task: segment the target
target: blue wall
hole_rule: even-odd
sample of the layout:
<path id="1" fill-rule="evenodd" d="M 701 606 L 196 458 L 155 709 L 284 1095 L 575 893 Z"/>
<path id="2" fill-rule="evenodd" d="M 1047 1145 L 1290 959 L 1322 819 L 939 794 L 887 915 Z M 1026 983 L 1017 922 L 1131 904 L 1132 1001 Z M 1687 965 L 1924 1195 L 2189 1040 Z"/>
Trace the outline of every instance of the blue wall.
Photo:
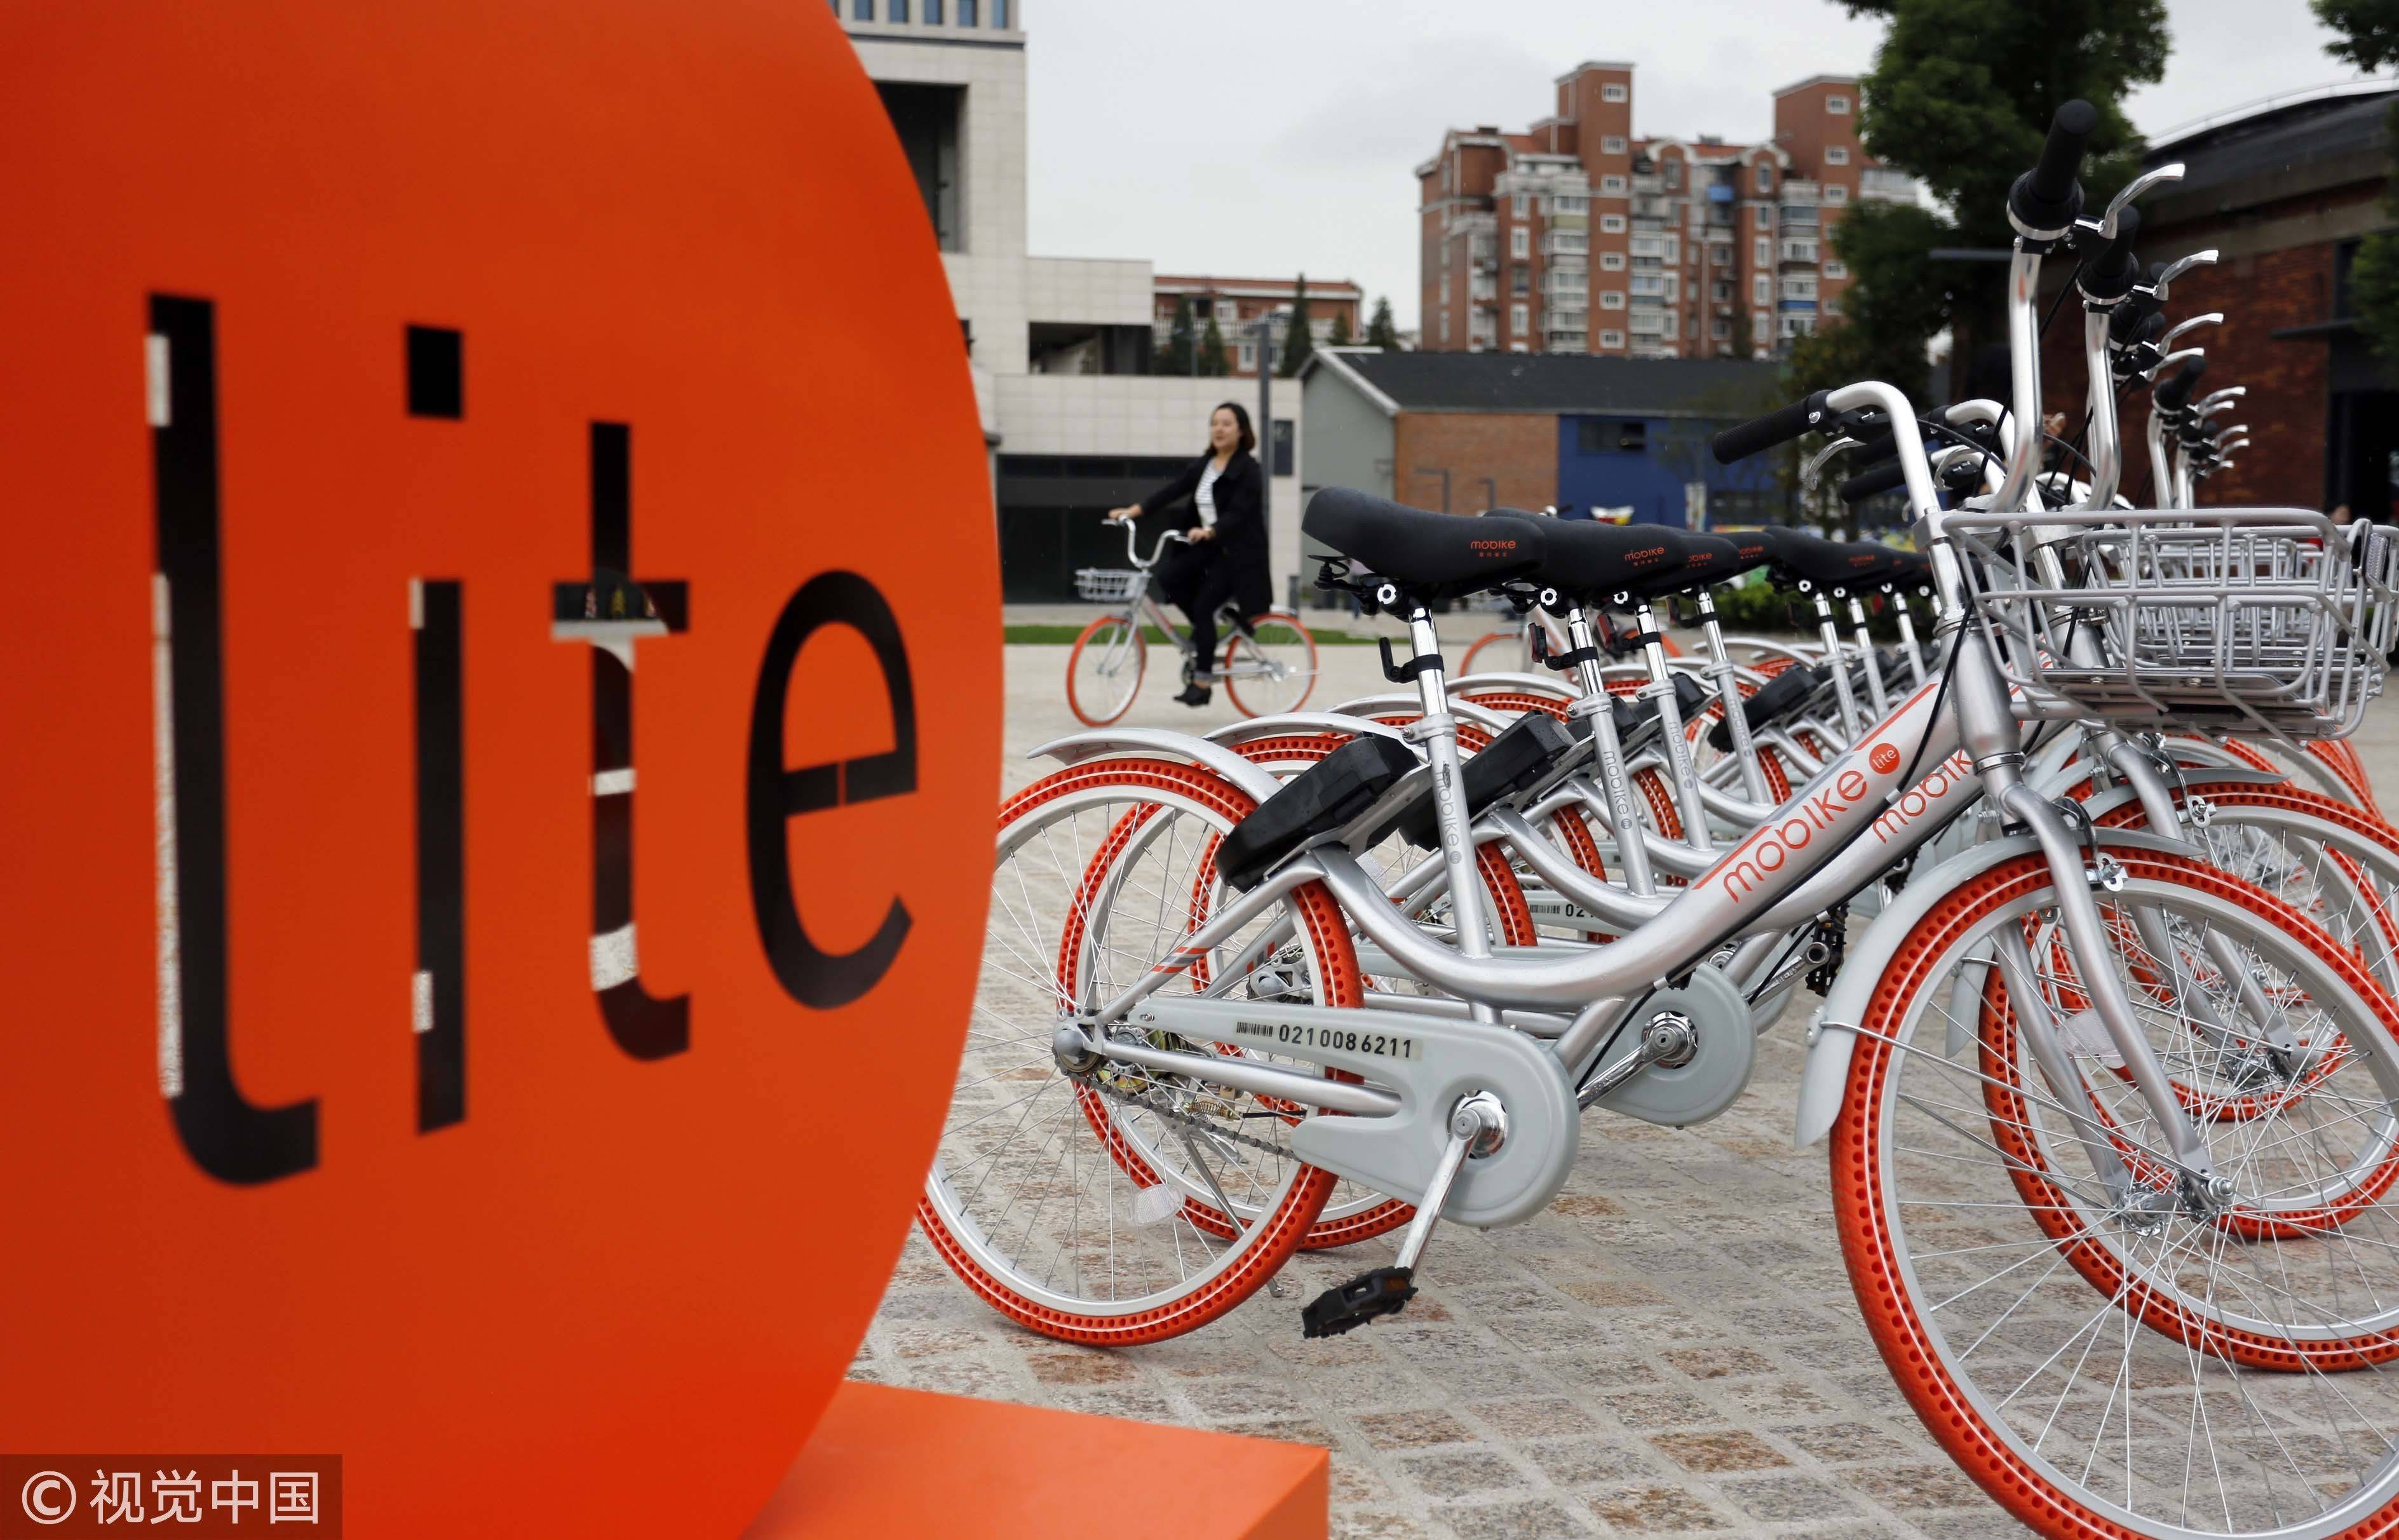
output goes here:
<path id="1" fill-rule="evenodd" d="M 1759 521 L 1758 497 L 1724 498 L 1723 493 L 1764 493 L 1769 519 L 1782 516 L 1770 455 L 1726 466 L 1717 465 L 1703 445 L 1726 423 L 1627 416 L 1561 415 L 1558 419 L 1558 502 L 1578 510 L 1632 506 L 1633 521 L 1684 526 L 1686 520 L 1684 483 L 1687 479 L 1704 479 L 1710 489 L 1710 523 L 1753 524 Z M 1631 426 L 1638 424 L 1645 447 L 1638 452 L 1583 448 L 1587 424 L 1605 444 L 1620 443 Z"/>

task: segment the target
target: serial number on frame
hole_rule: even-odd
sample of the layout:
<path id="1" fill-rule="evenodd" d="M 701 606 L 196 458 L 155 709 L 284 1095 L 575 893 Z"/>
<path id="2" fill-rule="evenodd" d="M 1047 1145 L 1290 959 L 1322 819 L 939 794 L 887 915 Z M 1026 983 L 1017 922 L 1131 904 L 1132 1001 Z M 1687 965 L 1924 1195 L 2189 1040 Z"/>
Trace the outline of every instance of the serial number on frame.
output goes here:
<path id="1" fill-rule="evenodd" d="M 1410 1037 L 1302 1024 L 1239 1022 L 1236 1035 L 1272 1038 L 1279 1046 L 1353 1052 L 1407 1060 L 1417 1058 L 1417 1044 Z"/>

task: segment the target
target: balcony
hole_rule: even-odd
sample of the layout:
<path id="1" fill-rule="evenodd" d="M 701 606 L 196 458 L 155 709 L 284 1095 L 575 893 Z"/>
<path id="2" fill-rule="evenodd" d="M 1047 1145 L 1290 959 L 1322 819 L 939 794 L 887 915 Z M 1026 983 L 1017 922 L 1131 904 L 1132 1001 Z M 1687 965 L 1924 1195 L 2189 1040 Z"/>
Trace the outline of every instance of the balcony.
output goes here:
<path id="1" fill-rule="evenodd" d="M 1858 197 L 1863 201 L 1918 202 L 1918 185 L 1915 179 L 1901 171 L 1874 168 L 1861 169 Z"/>
<path id="2" fill-rule="evenodd" d="M 1545 257 L 1587 254 L 1589 250 L 1589 238 L 1587 231 L 1577 229 L 1569 231 L 1553 227 L 1543 234 L 1540 243 L 1540 251 Z"/>
<path id="3" fill-rule="evenodd" d="M 1778 311 L 1787 315 L 1812 315 L 1817 311 L 1818 302 L 1813 299 L 1782 298 L 1778 303 Z"/>
<path id="4" fill-rule="evenodd" d="M 1784 233 L 1798 231 L 1812 235 L 1821 225 L 1820 209 L 1814 206 L 1796 206 L 1784 205 L 1780 209 L 1780 228 Z"/>
<path id="5" fill-rule="evenodd" d="M 1786 178 L 1782 184 L 1778 201 L 1786 206 L 1803 205 L 1813 206 L 1822 202 L 1821 185 L 1812 180 Z"/>
<path id="6" fill-rule="evenodd" d="M 1552 353 L 1583 353 L 1588 351 L 1589 331 L 1581 330 L 1550 330 L 1545 334 L 1545 350 Z"/>
<path id="7" fill-rule="evenodd" d="M 1588 295 L 1588 275 L 1580 272 L 1569 273 L 1552 271 L 1544 275 L 1540 291 L 1547 296 L 1571 296 L 1579 303 Z"/>
<path id="8" fill-rule="evenodd" d="M 1477 305 L 1495 302 L 1498 298 L 1497 280 L 1477 277 L 1470 287 L 1470 300 Z"/>

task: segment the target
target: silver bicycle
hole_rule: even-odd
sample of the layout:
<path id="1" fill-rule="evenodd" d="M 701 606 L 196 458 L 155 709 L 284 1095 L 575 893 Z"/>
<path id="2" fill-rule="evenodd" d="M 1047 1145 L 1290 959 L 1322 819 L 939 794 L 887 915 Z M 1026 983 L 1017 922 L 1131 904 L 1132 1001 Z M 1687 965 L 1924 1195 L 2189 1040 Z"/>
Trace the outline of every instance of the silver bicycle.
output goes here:
<path id="1" fill-rule="evenodd" d="M 1125 521 L 1130 569 L 1084 568 L 1075 573 L 1078 595 L 1088 601 L 1114 605 L 1115 610 L 1090 622 L 1074 642 L 1067 668 L 1068 704 L 1079 720 L 1094 728 L 1114 723 L 1129 710 L 1144 681 L 1150 630 L 1175 647 L 1186 676 L 1195 671 L 1213 672 L 1238 710 L 1251 717 L 1299 710 L 1312 691 L 1317 669 L 1316 640 L 1297 616 L 1270 609 L 1244 621 L 1229 601 L 1218 614 L 1223 655 L 1215 660 L 1198 659 L 1188 633 L 1177 628 L 1153 592 L 1153 569 L 1169 543 L 1188 542 L 1185 532 L 1168 530 L 1158 541 L 1146 561 L 1140 556 L 1133 521 Z"/>

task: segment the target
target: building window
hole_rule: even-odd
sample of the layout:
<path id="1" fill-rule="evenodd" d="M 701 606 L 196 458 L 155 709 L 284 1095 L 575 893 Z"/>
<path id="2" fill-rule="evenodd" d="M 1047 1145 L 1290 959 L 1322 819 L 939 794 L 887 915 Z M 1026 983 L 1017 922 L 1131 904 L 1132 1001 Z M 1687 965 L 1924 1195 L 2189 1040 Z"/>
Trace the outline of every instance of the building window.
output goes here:
<path id="1" fill-rule="evenodd" d="M 1630 276 L 1630 291 L 1635 295 L 1662 296 L 1665 291 L 1665 275 L 1659 273 L 1636 273 Z"/>
<path id="2" fill-rule="evenodd" d="M 1521 221 L 1527 217 L 1529 210 L 1529 195 L 1519 193 L 1512 196 L 1512 213 L 1514 218 Z"/>
<path id="3" fill-rule="evenodd" d="M 1848 187 L 1839 183 L 1827 183 L 1823 190 L 1823 202 L 1829 205 L 1838 205 L 1845 204 L 1848 198 Z"/>
<path id="4" fill-rule="evenodd" d="M 1617 251 L 1607 251 L 1600 254 L 1600 266 L 1603 271 L 1623 271 L 1626 265 L 1626 258 L 1624 253 Z"/>
<path id="5" fill-rule="evenodd" d="M 1816 263 L 1819 255 L 1818 244 L 1813 238 L 1796 238 L 1783 240 L 1782 247 L 1782 259 L 1786 262 Z"/>
<path id="6" fill-rule="evenodd" d="M 1602 154 L 1611 155 L 1628 154 L 1628 142 L 1624 136 L 1604 136 L 1602 142 Z"/>
<path id="7" fill-rule="evenodd" d="M 922 16 L 925 23 L 932 25 L 941 25 L 944 19 L 944 0 L 923 0 Z"/>
<path id="8" fill-rule="evenodd" d="M 1719 341 L 1728 340 L 1731 333 L 1731 321 L 1726 317 L 1716 317 L 1712 321 L 1711 331 L 1714 339 Z"/>
<path id="9" fill-rule="evenodd" d="M 1254 371 L 1256 366 L 1256 349 L 1254 342 L 1245 341 L 1239 345 L 1239 369 L 1245 372 Z M 972 4 L 972 0 L 961 0 L 961 12 L 962 18 Z"/>
<path id="10" fill-rule="evenodd" d="M 1759 236 L 1755 240 L 1753 259 L 1755 265 L 1762 267 L 1770 264 L 1773 259 L 1772 252 L 1772 243 L 1769 237 Z"/>
<path id="11" fill-rule="evenodd" d="M 1847 115 L 1850 110 L 1850 99 L 1845 95 L 1828 95 L 1825 100 L 1825 111 L 1831 115 Z"/>
<path id="12" fill-rule="evenodd" d="M 1844 166 L 1850 164 L 1850 155 L 1846 146 L 1835 145 L 1826 147 L 1824 157 L 1826 165 Z"/>
<path id="13" fill-rule="evenodd" d="M 853 0 L 852 16 L 854 20 L 873 22 L 875 19 L 874 0 Z"/>
<path id="14" fill-rule="evenodd" d="M 1822 306 L 1822 313 L 1825 317 L 1837 318 L 1842 315 L 1840 304 L 1834 301 L 1825 301 Z"/>
<path id="15" fill-rule="evenodd" d="M 1513 295 L 1529 295 L 1529 269 L 1522 264 L 1512 266 L 1511 271 L 1511 290 Z"/>
<path id="16" fill-rule="evenodd" d="M 1010 7 L 1011 0 L 993 0 L 993 26 L 998 30 L 1009 30 L 1010 22 Z"/>
<path id="17" fill-rule="evenodd" d="M 1755 191 L 1761 195 L 1772 193 L 1773 188 L 1773 173 L 1771 166 L 1760 165 L 1755 168 Z"/>
<path id="18" fill-rule="evenodd" d="M 1614 103 L 1625 102 L 1629 101 L 1629 87 L 1620 83 L 1603 84 L 1601 95 L 1603 101 Z"/>
<path id="19" fill-rule="evenodd" d="M 1663 163 L 1661 169 L 1664 187 L 1670 191 L 1679 191 L 1683 184 L 1683 163 L 1678 159 L 1669 159 Z"/>
<path id="20" fill-rule="evenodd" d="M 1815 275 L 1787 275 L 1780 280 L 1781 297 L 1786 300 L 1813 301 L 1818 296 L 1817 279 Z"/>
<path id="21" fill-rule="evenodd" d="M 1730 281 L 1719 280 L 1713 284 L 1711 291 L 1713 300 L 1717 304 L 1729 304 L 1734 301 L 1734 286 Z"/>
<path id="22" fill-rule="evenodd" d="M 1769 206 L 1759 204 L 1753 206 L 1754 211 L 1753 223 L 1759 230 L 1770 227 L 1772 221 L 1772 210 Z"/>
<path id="23" fill-rule="evenodd" d="M 978 0 L 957 0 L 956 8 L 957 22 L 960 27 L 972 28 L 979 25 L 978 7 Z"/>
<path id="24" fill-rule="evenodd" d="M 1729 268 L 1733 263 L 1733 248 L 1728 244 L 1715 244 L 1710 246 L 1708 253 L 1708 261 L 1714 265 Z"/>
<path id="25" fill-rule="evenodd" d="M 1769 304 L 1771 298 L 1771 280 L 1768 275 L 1762 273 L 1754 275 L 1752 304 L 1758 305 Z"/>
<path id="26" fill-rule="evenodd" d="M 1528 330 L 1529 317 L 1528 306 L 1525 304 L 1513 304 L 1510 310 L 1510 324 L 1511 334 L 1522 335 Z"/>
<path id="27" fill-rule="evenodd" d="M 1602 176 L 1601 182 L 1601 196 L 1625 196 L 1629 191 L 1629 182 L 1625 176 L 1613 174 Z"/>
<path id="28" fill-rule="evenodd" d="M 1601 219 L 1601 227 L 1604 234 L 1623 234 L 1627 227 L 1626 217 L 1620 214 L 1602 214 Z"/>
<path id="29" fill-rule="evenodd" d="M 1439 317 L 1439 335 L 1443 344 L 1447 345 L 1451 339 L 1451 314 L 1445 306 L 1441 312 Z"/>
<path id="30" fill-rule="evenodd" d="M 875 87 L 924 200 L 941 250 L 965 251 L 960 193 L 959 157 L 965 88 L 956 86 L 877 81 Z M 928 0 L 928 20 L 939 0 Z"/>
<path id="31" fill-rule="evenodd" d="M 1626 308 L 1626 296 L 1623 290 L 1611 290 L 1600 291 L 1599 304 L 1602 310 L 1621 310 Z"/>
<path id="32" fill-rule="evenodd" d="M 1670 233 L 1663 236 L 1662 259 L 1669 263 L 1674 263 L 1680 262 L 1680 236 Z"/>
<path id="33" fill-rule="evenodd" d="M 1511 229 L 1511 256 L 1520 261 L 1529 257 L 1529 228 L 1518 224 Z"/>
<path id="34" fill-rule="evenodd" d="M 1762 349 L 1771 334 L 1771 314 L 1765 310 L 1753 310 L 1751 319 L 1753 343 Z"/>
<path id="35" fill-rule="evenodd" d="M 1823 263 L 1823 274 L 1825 278 L 1838 280 L 1847 278 L 1848 275 L 1845 263 L 1837 260 L 1827 259 Z"/>
<path id="36" fill-rule="evenodd" d="M 1600 344 L 1603 348 L 1621 348 L 1624 344 L 1624 333 L 1617 331 L 1603 331 L 1600 334 Z"/>

